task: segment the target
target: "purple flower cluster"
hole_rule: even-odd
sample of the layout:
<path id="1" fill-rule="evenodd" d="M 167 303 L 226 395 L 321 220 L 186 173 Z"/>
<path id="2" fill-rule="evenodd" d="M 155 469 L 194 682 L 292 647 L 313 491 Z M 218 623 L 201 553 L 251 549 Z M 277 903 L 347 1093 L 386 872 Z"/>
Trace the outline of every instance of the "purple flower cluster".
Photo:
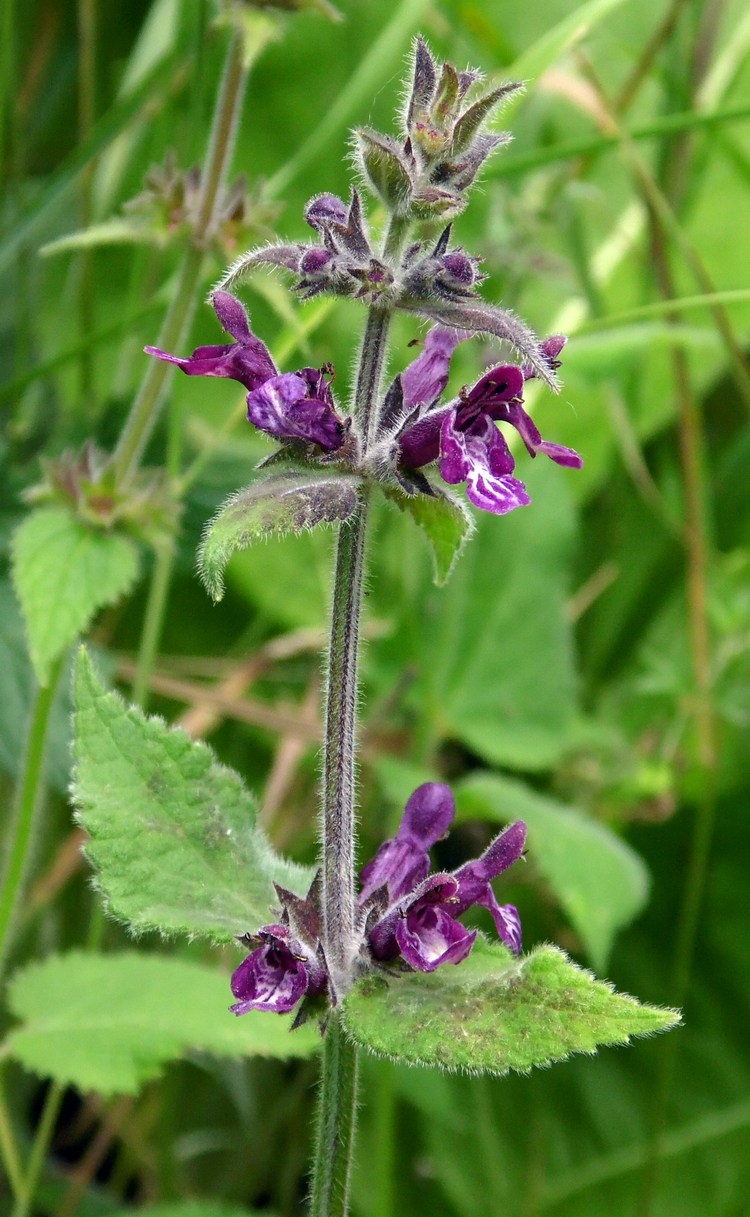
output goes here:
<path id="1" fill-rule="evenodd" d="M 461 962 L 469 953 L 478 933 L 457 920 L 470 908 L 478 904 L 490 910 L 500 939 L 516 954 L 521 950 L 521 921 L 516 907 L 498 903 L 490 883 L 522 856 L 527 828 L 521 821 L 512 824 L 494 839 L 482 856 L 449 873 L 430 873 L 429 849 L 448 833 L 456 811 L 451 788 L 439 783 L 425 783 L 409 798 L 396 836 L 386 841 L 361 872 L 360 913 L 363 940 L 361 952 L 367 967 L 401 960 L 404 967 L 430 973 L 443 964 Z M 232 992 L 239 1001 L 230 1009 L 238 1015 L 256 1009 L 287 1013 L 303 998 L 321 996 L 327 989 L 327 973 L 319 939 L 320 920 L 312 896 L 305 901 L 277 889 L 284 906 L 284 923 L 265 926 L 256 935 L 242 940 L 255 948 L 232 976 Z"/>
<path id="2" fill-rule="evenodd" d="M 442 406 L 438 400 L 447 380 L 451 356 L 458 342 L 468 336 L 462 332 L 437 326 L 428 333 L 423 354 L 400 376 L 406 422 L 397 434 L 400 462 L 405 469 L 418 469 L 436 460 L 441 477 L 449 484 L 466 483 L 468 499 L 477 507 L 499 515 L 530 503 L 524 484 L 513 476 L 515 462 L 504 436 L 495 423 L 506 423 L 516 429 L 532 458 L 541 452 L 560 465 L 578 469 L 584 463 L 574 450 L 542 440 L 540 432 L 523 407 L 523 384 L 537 375 L 531 366 L 501 365 L 486 372 L 472 388 L 462 390 L 457 401 Z M 564 337 L 551 337 L 539 345 L 551 371 L 559 367 L 559 355 L 566 341 Z"/>
<path id="3" fill-rule="evenodd" d="M 539 373 L 529 365 L 504 364 L 490 369 L 470 388 L 464 387 L 456 400 L 444 404 L 439 401 L 447 383 L 452 355 L 458 343 L 471 335 L 466 331 L 437 325 L 428 330 L 422 353 L 400 374 L 381 414 L 392 474 L 406 487 L 410 474 L 436 461 L 441 478 L 450 485 L 466 482 L 468 499 L 477 507 L 499 515 L 530 503 L 524 484 L 514 476 L 515 461 L 497 423 L 508 424 L 517 431 L 532 458 L 541 452 L 560 465 L 578 469 L 583 461 L 574 450 L 544 440 L 523 406 L 524 383 Z M 198 347 L 189 358 L 181 358 L 150 346 L 145 351 L 177 366 L 188 375 L 223 377 L 239 381 L 247 390 L 248 421 L 286 445 L 304 445 L 309 456 L 341 460 L 359 469 L 363 454 L 356 455 L 347 443 L 351 422 L 339 413 L 330 386 L 331 367 L 279 373 L 264 343 L 252 333 L 244 308 L 232 294 L 217 290 L 212 298 L 217 317 L 234 342 Z M 565 338 L 552 336 L 538 347 L 551 375 L 556 370 Z M 429 493 L 429 484 L 423 479 L 415 484 Z"/>
<path id="4" fill-rule="evenodd" d="M 304 368 L 295 373 L 279 373 L 265 344 L 251 332 L 246 312 L 240 302 L 228 292 L 216 291 L 212 297 L 214 309 L 223 328 L 234 340 L 231 344 L 199 346 L 189 358 L 181 358 L 150 346 L 145 348 L 146 352 L 179 367 L 186 375 L 220 377 L 236 380 L 248 390 L 247 401 L 248 420 L 261 430 L 279 440 L 312 444 L 327 454 L 343 446 L 347 425 L 336 411 L 329 382 L 330 368 Z"/>

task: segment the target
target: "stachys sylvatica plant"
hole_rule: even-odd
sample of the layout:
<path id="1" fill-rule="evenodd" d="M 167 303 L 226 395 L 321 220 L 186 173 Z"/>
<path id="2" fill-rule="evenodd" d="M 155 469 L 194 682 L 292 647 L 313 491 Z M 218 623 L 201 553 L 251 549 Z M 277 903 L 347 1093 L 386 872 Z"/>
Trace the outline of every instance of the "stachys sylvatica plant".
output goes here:
<path id="1" fill-rule="evenodd" d="M 578 453 L 543 437 L 524 406 L 525 383 L 536 378 L 554 393 L 564 337 L 538 338 L 519 317 L 481 297 L 479 259 L 457 244 L 453 229 L 484 162 L 510 138 L 487 128 L 489 119 L 521 86 L 513 83 L 485 90 L 479 73 L 437 63 L 421 37 L 414 48 L 410 83 L 397 137 L 362 128 L 354 133 L 358 182 L 347 200 L 319 192 L 306 205 L 310 241 L 269 243 L 236 259 L 210 297 L 227 340 L 200 346 L 189 355 L 148 346 L 148 354 L 192 376 L 224 377 L 247 390 L 247 418 L 274 446 L 253 476 L 208 525 L 198 554 L 201 574 L 212 597 L 221 599 L 224 569 L 233 552 L 261 539 L 327 524 L 338 528 L 324 705 L 319 866 L 311 873 L 277 856 L 253 820 L 253 803 L 237 777 L 214 762 L 208 749 L 104 692 L 84 655 L 78 666 L 77 799 L 91 838 L 90 853 L 112 908 L 136 926 L 206 934 L 221 942 L 237 937 L 247 951 L 231 978 L 232 1014 L 252 1020 L 260 1010 L 290 1016 L 290 1036 L 305 1022 L 319 1026 L 321 1055 L 318 1130 L 311 1171 L 310 1202 L 314 1217 L 345 1215 L 355 1137 L 358 1057 L 363 1050 L 404 1062 L 483 1074 L 523 1070 L 674 1025 L 677 1015 L 618 994 L 548 944 L 522 955 L 521 915 L 492 885 L 523 858 L 527 828 L 512 821 L 481 854 L 448 872 L 431 869 L 430 849 L 450 831 L 455 811 L 453 792 L 441 782 L 425 782 L 408 798 L 399 829 L 364 865 L 357 858 L 355 773 L 358 705 L 358 652 L 368 516 L 373 499 L 384 495 L 413 517 L 434 547 L 438 581 L 445 581 L 473 527 L 469 504 L 498 516 L 532 505 L 523 481 L 523 462 L 541 455 L 562 467 L 548 476 L 569 477 L 583 463 Z M 348 401 L 334 393 L 332 365 L 279 370 L 235 293 L 241 280 L 259 267 L 280 268 L 302 301 L 323 293 L 360 302 L 365 315 L 355 375 Z M 454 396 L 446 395 L 454 349 L 477 335 L 499 340 L 509 353 Z M 405 368 L 388 367 L 389 325 L 399 309 L 427 325 L 419 354 Z M 123 781 L 146 826 L 137 838 L 112 840 L 107 810 Z M 464 913 L 479 904 L 490 912 L 496 932 L 488 938 L 464 922 Z M 122 768 L 104 788 L 96 769 L 103 752 L 115 748 Z M 363 197 L 367 191 L 386 220 L 374 238 Z M 199 843 L 175 866 L 176 837 Z M 524 450 L 517 463 L 508 441 L 515 431 Z M 159 878 L 165 864 L 172 868 L 167 892 Z"/>

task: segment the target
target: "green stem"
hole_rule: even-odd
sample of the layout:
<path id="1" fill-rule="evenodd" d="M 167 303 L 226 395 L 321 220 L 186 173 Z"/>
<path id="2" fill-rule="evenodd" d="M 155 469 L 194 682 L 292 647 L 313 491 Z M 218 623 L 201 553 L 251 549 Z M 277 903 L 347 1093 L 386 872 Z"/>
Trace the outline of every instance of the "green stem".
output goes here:
<path id="1" fill-rule="evenodd" d="M 345 1217 L 349 1210 L 349 1191 L 354 1142 L 358 1071 L 357 1048 L 346 1038 L 338 1012 L 332 1011 L 329 1016 L 323 1047 L 319 1101 L 318 1107 L 315 1170 L 311 1193 L 310 1217 Z"/>
<path id="2" fill-rule="evenodd" d="M 0 1062 L 0 1155 L 4 1164 L 11 1189 L 14 1198 L 19 1198 L 23 1189 L 23 1174 L 18 1149 L 14 1135 L 12 1122 L 6 1101 L 4 1072 L 6 1067 L 6 1062 Z"/>
<path id="3" fill-rule="evenodd" d="M 25 760 L 19 790 L 13 834 L 0 896 L 0 968 L 7 952 L 17 900 L 22 887 L 37 810 L 41 800 L 48 727 L 52 705 L 63 662 L 62 656 L 53 666 L 47 686 L 37 688 L 32 707 Z"/>
<path id="4" fill-rule="evenodd" d="M 16 1200 L 11 1217 L 28 1217 L 31 1212 L 34 1198 L 44 1162 L 63 1098 L 64 1088 L 61 1083 L 52 1082 L 47 1092 L 41 1116 L 32 1148 L 28 1166 L 21 1193 Z"/>
<path id="5" fill-rule="evenodd" d="M 79 56 L 78 105 L 79 143 L 83 144 L 90 136 L 94 125 L 96 105 L 96 0 L 78 0 L 78 34 Z M 80 392 L 82 399 L 91 402 L 93 394 L 93 345 L 85 340 L 94 330 L 94 255 L 92 250 L 83 248 L 78 255 L 77 309 L 82 340 L 79 363 Z M 86 229 L 92 220 L 92 191 L 96 162 L 93 158 L 81 172 L 79 187 L 79 208 L 81 229 Z"/>
<path id="6" fill-rule="evenodd" d="M 192 243 L 186 250 L 171 303 L 157 342 L 160 349 L 173 350 L 180 345 L 191 321 L 206 242 L 210 239 L 215 222 L 215 213 L 231 155 L 247 77 L 247 62 L 243 38 L 240 32 L 235 32 L 229 45 L 222 84 L 217 101 L 202 179 L 202 190 L 196 212 Z M 159 415 L 170 366 L 161 360 L 151 360 L 114 454 L 114 464 L 117 481 L 121 484 L 127 481 L 136 470 Z"/>

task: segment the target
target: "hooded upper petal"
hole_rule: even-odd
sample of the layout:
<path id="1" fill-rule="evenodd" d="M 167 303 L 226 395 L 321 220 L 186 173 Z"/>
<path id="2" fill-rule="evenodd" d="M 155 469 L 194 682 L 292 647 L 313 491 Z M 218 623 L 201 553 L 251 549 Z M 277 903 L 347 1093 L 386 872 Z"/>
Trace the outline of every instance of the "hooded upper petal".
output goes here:
<path id="1" fill-rule="evenodd" d="M 151 346 L 145 348 L 146 352 L 162 360 L 177 365 L 187 375 L 201 375 L 234 379 L 251 391 L 278 372 L 265 344 L 251 332 L 246 312 L 240 302 L 227 292 L 218 291 L 213 294 L 212 303 L 222 327 L 236 340 L 231 344 L 202 346 L 195 349 L 190 357 L 181 358 Z"/>
<path id="2" fill-rule="evenodd" d="M 463 331 L 438 326 L 431 328 L 426 337 L 422 352 L 406 369 L 401 376 L 404 407 L 406 411 L 418 406 L 431 404 L 439 398 L 446 386 L 448 379 L 451 359 L 456 346 L 469 335 Z"/>
<path id="3" fill-rule="evenodd" d="M 415 888 L 429 871 L 429 848 L 446 834 L 455 816 L 455 801 L 450 787 L 441 783 L 425 783 L 415 790 L 408 801 L 396 836 L 383 843 L 374 857 L 361 871 L 362 889 L 359 900 L 361 904 L 379 889 L 386 886 L 390 900 L 395 901 Z"/>

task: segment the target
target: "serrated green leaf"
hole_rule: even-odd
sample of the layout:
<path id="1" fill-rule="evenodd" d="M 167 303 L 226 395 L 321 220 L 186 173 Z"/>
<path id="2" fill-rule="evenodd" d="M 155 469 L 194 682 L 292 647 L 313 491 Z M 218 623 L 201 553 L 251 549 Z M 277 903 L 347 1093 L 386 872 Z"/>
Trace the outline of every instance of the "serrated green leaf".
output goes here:
<path id="1" fill-rule="evenodd" d="M 599 1045 L 628 1043 L 631 1037 L 666 1030 L 681 1021 L 678 1012 L 639 1003 L 635 998 L 616 993 L 612 986 L 573 964 L 560 949 L 546 944 L 518 960 L 506 949 L 478 938 L 468 959 L 456 967 L 446 965 L 431 974 L 411 974 L 390 979 L 374 974 L 360 981 L 344 1002 L 345 1025 L 352 1038 L 363 1047 L 400 1062 L 438 1066 L 445 1069 L 502 1075 L 511 1070 L 525 1072 L 580 1052 L 593 1053 Z"/>
<path id="2" fill-rule="evenodd" d="M 217 601 L 222 598 L 224 590 L 223 572 L 232 554 L 272 535 L 297 534 L 321 524 L 328 524 L 348 519 L 357 507 L 360 480 L 352 475 L 306 473 L 285 473 L 262 478 L 230 498 L 207 526 L 198 554 L 198 566 L 201 577 L 212 598 Z"/>
<path id="3" fill-rule="evenodd" d="M 467 508 L 438 487 L 434 487 L 435 498 L 425 494 L 407 495 L 390 490 L 386 491 L 386 497 L 402 511 L 411 517 L 425 535 L 431 550 L 434 569 L 434 583 L 438 586 L 443 586 L 449 578 L 474 528 L 473 520 Z"/>
<path id="4" fill-rule="evenodd" d="M 157 718 L 150 718 L 101 686 L 83 649 L 76 666 L 75 684 L 76 712 L 74 795 L 80 821 L 91 836 L 87 849 L 112 912 L 138 930 L 182 931 L 226 942 L 269 921 L 269 910 L 277 905 L 272 880 L 301 895 L 308 889 L 313 873 L 275 855 L 261 829 L 255 825 L 256 804 L 236 773 L 220 765 L 209 748 Z"/>
<path id="5" fill-rule="evenodd" d="M 555 800 L 538 794 L 523 783 L 487 773 L 470 777 L 455 786 L 459 818 L 474 816 L 503 823 L 520 818 L 527 823 L 529 856 L 553 889 L 582 940 L 595 967 L 604 967 L 616 933 L 632 921 L 645 905 L 649 888 L 649 874 L 640 856 L 606 826 Z"/>
<path id="6" fill-rule="evenodd" d="M 257 1011 L 239 1018 L 228 1012 L 232 999 L 227 973 L 195 962 L 131 951 L 107 957 L 78 951 L 36 962 L 16 975 L 9 988 L 9 1008 L 23 1023 L 10 1032 L 2 1051 L 41 1076 L 105 1094 L 136 1092 L 142 1083 L 158 1075 L 164 1063 L 194 1049 L 226 1056 L 305 1056 L 315 1051 L 321 1037 L 315 1024 L 291 1033 L 289 1018 Z"/>
<path id="7" fill-rule="evenodd" d="M 97 610 L 114 602 L 131 587 L 138 573 L 138 556 L 135 542 L 119 533 L 91 528 L 62 507 L 50 506 L 37 509 L 28 516 L 15 532 L 12 544 L 13 581 L 22 609 L 34 668 L 41 685 L 48 681 L 50 667 L 87 628 Z"/>

